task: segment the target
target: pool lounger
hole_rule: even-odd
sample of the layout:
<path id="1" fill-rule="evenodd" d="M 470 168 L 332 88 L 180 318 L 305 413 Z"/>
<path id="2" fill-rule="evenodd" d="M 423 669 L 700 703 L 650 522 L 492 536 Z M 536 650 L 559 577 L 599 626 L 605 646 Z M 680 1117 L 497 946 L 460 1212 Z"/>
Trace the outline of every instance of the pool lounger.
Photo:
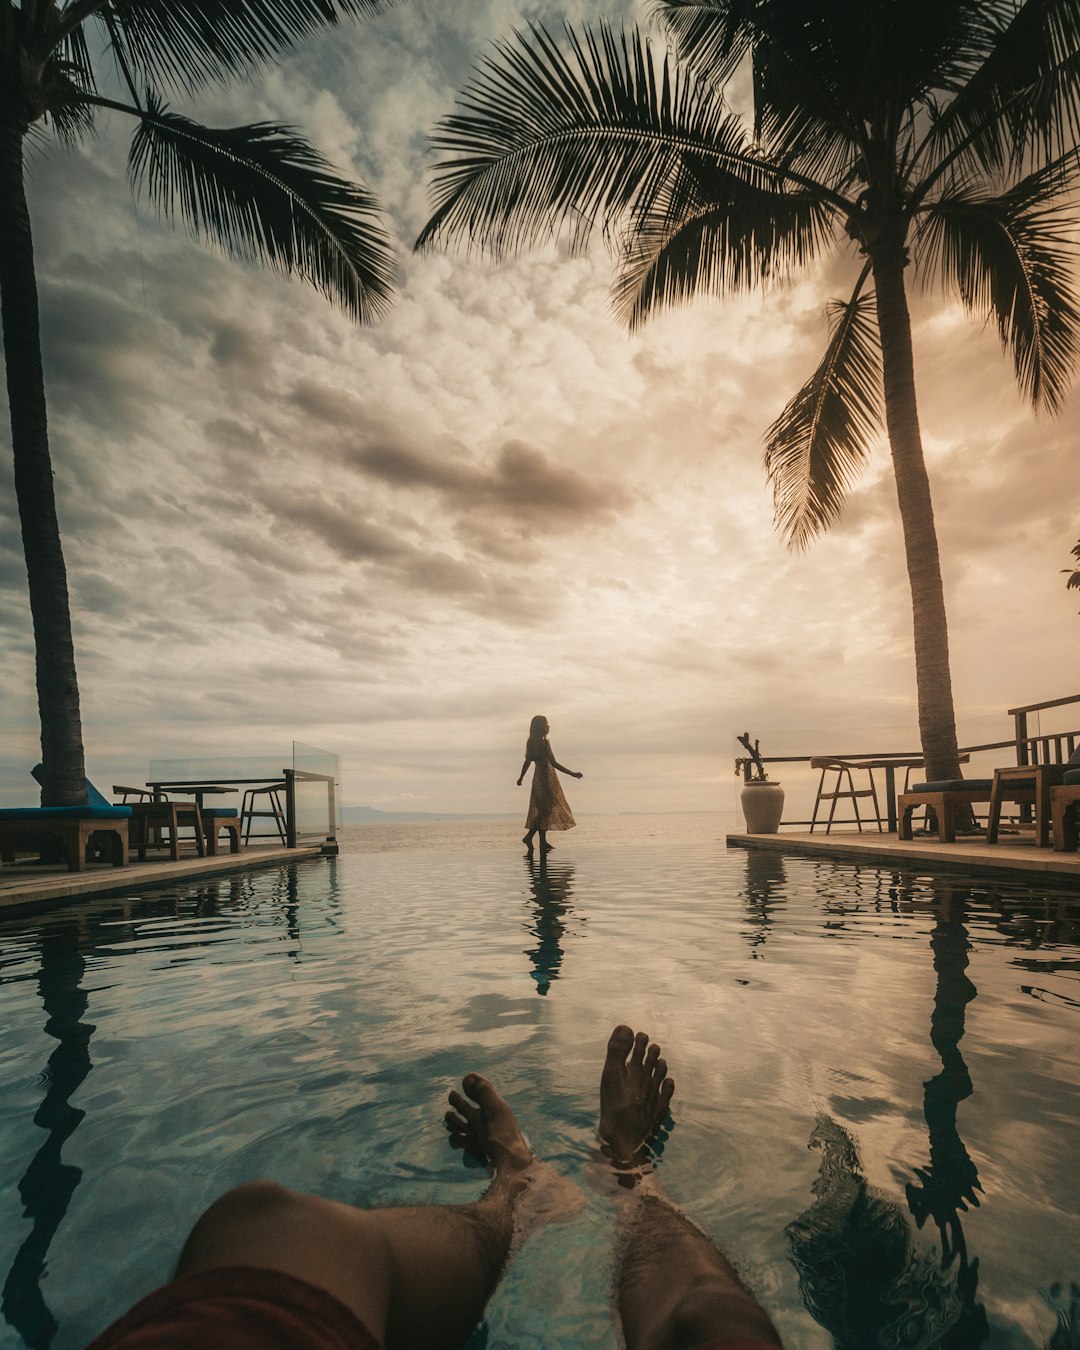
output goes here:
<path id="1" fill-rule="evenodd" d="M 84 871 L 86 866 L 86 850 L 92 835 L 108 835 L 110 843 L 112 865 L 119 867 L 127 865 L 129 856 L 129 821 L 132 813 L 130 807 L 110 806 L 90 806 L 19 808 L 0 808 L 0 860 L 6 863 L 14 862 L 16 849 L 20 847 L 39 847 L 42 839 L 50 836 L 59 840 L 64 851 L 69 871 Z"/>

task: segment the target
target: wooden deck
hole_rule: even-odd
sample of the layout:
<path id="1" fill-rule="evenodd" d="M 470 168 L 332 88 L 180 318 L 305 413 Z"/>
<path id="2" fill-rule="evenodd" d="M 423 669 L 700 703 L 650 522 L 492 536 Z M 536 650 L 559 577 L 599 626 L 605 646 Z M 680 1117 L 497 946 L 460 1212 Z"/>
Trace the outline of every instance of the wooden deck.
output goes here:
<path id="1" fill-rule="evenodd" d="M 1036 847 L 1032 837 L 1003 838 L 991 846 L 982 837 L 960 838 L 951 843 L 940 843 L 935 836 L 916 837 L 910 841 L 900 841 L 896 834 L 834 830 L 829 836 L 823 832 L 762 835 L 735 833 L 726 835 L 726 846 L 908 867 L 926 867 L 932 870 L 961 870 L 985 875 L 1024 876 L 1030 879 L 1043 878 L 1056 884 L 1073 882 L 1080 896 L 1080 853 L 1067 853 Z"/>
<path id="2" fill-rule="evenodd" d="M 278 846 L 249 846 L 236 853 L 220 853 L 214 857 L 182 856 L 176 862 L 158 857 L 141 862 L 134 858 L 126 868 L 94 863 L 82 872 L 70 872 L 65 867 L 23 863 L 5 865 L 0 872 L 0 915 L 36 910 L 100 895 L 144 890 L 149 887 L 315 858 L 323 856 L 323 845 L 289 848 Z"/>

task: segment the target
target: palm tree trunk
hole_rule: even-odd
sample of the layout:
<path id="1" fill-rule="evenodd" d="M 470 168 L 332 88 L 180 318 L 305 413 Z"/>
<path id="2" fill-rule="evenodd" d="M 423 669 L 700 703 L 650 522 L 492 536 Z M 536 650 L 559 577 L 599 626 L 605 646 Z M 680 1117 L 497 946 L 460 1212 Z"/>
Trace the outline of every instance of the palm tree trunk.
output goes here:
<path id="1" fill-rule="evenodd" d="M 902 244 L 889 243 L 873 251 L 873 265 L 878 319 L 882 345 L 886 419 L 892 454 L 912 600 L 919 729 L 927 776 L 930 780 L 959 778 L 960 772 L 950 671 L 946 614 L 932 502 L 922 447 L 915 391 L 910 318 L 904 286 L 905 251 Z"/>
<path id="2" fill-rule="evenodd" d="M 87 802 L 80 711 L 66 576 L 57 517 L 49 447 L 31 228 L 23 177 L 23 124 L 15 93 L 19 82 L 7 78 L 10 73 L 0 68 L 0 81 L 8 90 L 0 95 L 0 305 L 11 423 L 15 486 L 28 579 L 30 605 L 34 632 L 43 771 L 42 805 L 78 805 Z"/>

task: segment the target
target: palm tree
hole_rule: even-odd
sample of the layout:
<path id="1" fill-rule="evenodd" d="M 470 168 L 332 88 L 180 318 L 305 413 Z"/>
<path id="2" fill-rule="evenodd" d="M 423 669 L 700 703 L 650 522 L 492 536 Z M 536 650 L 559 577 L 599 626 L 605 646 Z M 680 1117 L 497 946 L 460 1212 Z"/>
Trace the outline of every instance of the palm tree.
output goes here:
<path id="1" fill-rule="evenodd" d="M 24 185 L 24 142 L 52 135 L 66 148 L 79 144 L 105 109 L 137 121 L 128 164 L 132 186 L 145 192 L 164 217 L 184 216 L 192 232 L 239 258 L 258 260 L 277 272 L 301 276 L 360 322 L 369 322 L 385 308 L 392 290 L 393 256 L 374 200 L 364 188 L 338 176 L 310 144 L 287 126 L 266 123 L 212 130 L 168 109 L 160 91 L 189 94 L 271 63 L 298 39 L 345 16 L 374 12 L 379 0 L 67 0 L 0 0 L 0 296 L 16 487 L 35 640 L 45 805 L 85 804 L 82 732 L 65 568 L 56 511 L 49 449 L 31 226 Z M 128 102 L 99 93 L 101 64 L 111 64 L 116 84 L 127 91 Z"/>
<path id="2" fill-rule="evenodd" d="M 1080 12 L 1074 0 L 657 0 L 652 6 L 675 50 L 656 58 L 641 33 L 567 27 L 564 47 L 539 25 L 496 46 L 435 134 L 434 211 L 416 247 L 460 239 L 498 259 L 555 237 L 580 250 L 598 223 L 615 249 L 614 309 L 632 330 L 665 306 L 787 281 L 831 249 L 850 253 L 857 275 L 850 296 L 829 305 L 830 331 L 823 360 L 766 433 L 765 467 L 773 487 L 777 528 L 796 549 L 833 523 L 885 420 L 893 462 L 912 597 L 920 735 L 930 778 L 959 777 L 942 578 L 916 401 L 907 283 L 909 272 L 956 295 L 976 317 L 993 320 L 1023 391 L 1038 410 L 1056 411 L 1067 388 L 1080 340 L 1080 317 L 1071 295 L 1069 194 L 1077 179 L 1076 135 L 1080 122 Z M 722 96 L 736 70 L 748 64 L 752 75 L 753 126 L 732 112 Z"/>

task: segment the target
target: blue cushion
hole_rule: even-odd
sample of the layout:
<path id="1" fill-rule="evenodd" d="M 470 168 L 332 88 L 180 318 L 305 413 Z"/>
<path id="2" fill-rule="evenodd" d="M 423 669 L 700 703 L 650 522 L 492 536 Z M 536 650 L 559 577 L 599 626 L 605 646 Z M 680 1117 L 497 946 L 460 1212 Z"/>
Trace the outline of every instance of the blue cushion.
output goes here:
<path id="1" fill-rule="evenodd" d="M 952 780 L 937 780 L 913 784 L 908 790 L 912 792 L 986 791 L 992 790 L 992 779 L 975 779 L 969 780 L 956 779 Z"/>
<path id="2" fill-rule="evenodd" d="M 84 778 L 84 785 L 87 793 L 88 803 L 90 807 L 109 807 L 113 805 L 89 780 Z M 39 784 L 43 784 L 44 778 L 43 766 L 40 762 L 32 768 L 31 774 Z"/>
<path id="3" fill-rule="evenodd" d="M 22 808 L 0 808 L 0 820 L 10 820 L 23 819 L 29 827 L 35 822 L 50 819 L 108 819 L 131 818 L 132 812 L 130 807 L 107 804 L 103 806 L 82 806 Z"/>
<path id="4" fill-rule="evenodd" d="M 235 808 L 211 808 L 205 807 L 201 809 L 201 814 L 204 819 L 211 819 L 236 818 L 239 811 Z"/>
<path id="5" fill-rule="evenodd" d="M 1066 770 L 1063 776 L 1063 782 L 1067 784 L 1080 784 L 1080 768 Z"/>

